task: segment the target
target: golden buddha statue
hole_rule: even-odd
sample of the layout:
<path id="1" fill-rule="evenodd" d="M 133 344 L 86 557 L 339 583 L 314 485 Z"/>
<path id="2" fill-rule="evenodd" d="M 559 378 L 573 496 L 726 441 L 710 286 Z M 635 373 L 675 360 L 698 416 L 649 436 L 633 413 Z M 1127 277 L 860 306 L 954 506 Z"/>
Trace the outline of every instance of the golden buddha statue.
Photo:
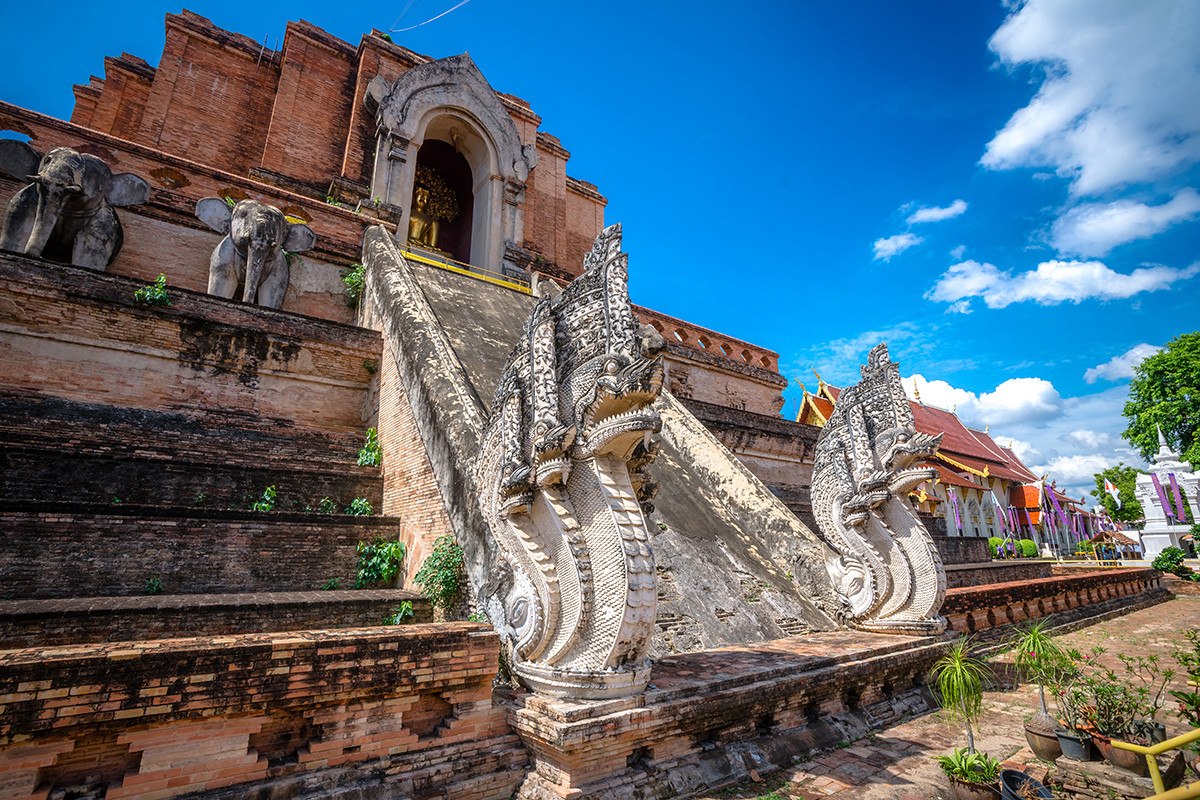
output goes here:
<path id="1" fill-rule="evenodd" d="M 439 228 L 439 220 L 427 212 L 430 195 L 428 188 L 419 184 L 415 189 L 409 223 L 408 234 L 408 243 L 433 250 L 438 250 L 437 243 Z"/>

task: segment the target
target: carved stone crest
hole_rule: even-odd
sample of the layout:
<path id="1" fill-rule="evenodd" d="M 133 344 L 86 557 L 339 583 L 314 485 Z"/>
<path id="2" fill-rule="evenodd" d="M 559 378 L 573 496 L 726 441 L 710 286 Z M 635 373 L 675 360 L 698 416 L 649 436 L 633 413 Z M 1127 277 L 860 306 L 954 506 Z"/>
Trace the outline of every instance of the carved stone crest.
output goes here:
<path id="1" fill-rule="evenodd" d="M 650 675 L 646 656 L 657 611 L 654 562 L 642 509 L 645 478 L 641 470 L 655 455 L 649 437 L 661 424 L 651 406 L 662 387 L 662 365 L 644 355 L 628 296 L 627 255 L 621 252 L 621 227 L 615 224 L 601 232 L 585 262 L 585 273 L 556 296 L 544 296 L 536 303 L 498 384 L 482 451 L 475 466 L 480 508 L 514 577 L 481 601 L 509 646 L 515 673 L 534 690 L 551 695 L 578 698 L 618 697 L 642 690 Z"/>
<path id="2" fill-rule="evenodd" d="M 907 493 L 916 486 L 937 476 L 934 468 L 912 468 L 912 463 L 935 454 L 942 437 L 916 432 L 911 407 L 900 383 L 898 366 L 890 361 L 886 344 L 878 344 L 870 353 L 859 383 L 842 391 L 817 441 L 812 486 L 813 508 L 822 536 L 838 554 L 826 566 L 843 605 L 843 615 L 848 625 L 873 630 L 898 633 L 939 634 L 947 624 L 939 613 L 947 590 L 944 566 L 929 533 L 915 515 Z"/>

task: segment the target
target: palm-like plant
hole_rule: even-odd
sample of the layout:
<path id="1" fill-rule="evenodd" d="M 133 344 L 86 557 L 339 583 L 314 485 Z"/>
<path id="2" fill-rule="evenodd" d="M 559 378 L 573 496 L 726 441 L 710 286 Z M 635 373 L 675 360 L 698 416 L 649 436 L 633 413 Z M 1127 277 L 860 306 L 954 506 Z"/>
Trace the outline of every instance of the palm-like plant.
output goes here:
<path id="1" fill-rule="evenodd" d="M 1048 711 L 1045 688 L 1048 683 L 1053 683 L 1066 654 L 1050 635 L 1049 617 L 1042 617 L 1019 628 L 1008 643 L 1007 650 L 1015 653 L 1015 665 L 1022 679 L 1036 682 L 1039 690 L 1039 709 L 1030 721 L 1031 728 L 1041 731 L 1053 731 L 1058 725 Z"/>
<path id="2" fill-rule="evenodd" d="M 975 753 L 973 723 L 977 722 L 982 712 L 983 684 L 990 672 L 983 660 L 973 655 L 971 651 L 972 643 L 971 637 L 963 637 L 952 643 L 946 653 L 934 664 L 931 677 L 939 703 L 956 719 L 962 721 L 966 728 L 968 753 Z"/>

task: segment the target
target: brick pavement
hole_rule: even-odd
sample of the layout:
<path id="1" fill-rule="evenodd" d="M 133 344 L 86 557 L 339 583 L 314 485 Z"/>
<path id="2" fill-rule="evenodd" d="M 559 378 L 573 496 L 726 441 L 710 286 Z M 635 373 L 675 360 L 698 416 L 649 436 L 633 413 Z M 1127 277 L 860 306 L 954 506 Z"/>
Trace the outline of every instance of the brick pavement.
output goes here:
<path id="1" fill-rule="evenodd" d="M 766 800 L 953 800 L 953 794 L 933 757 L 965 745 L 965 732 L 938 712 L 880 730 L 873 736 L 829 750 L 798 757 L 793 768 L 708 795 L 700 800 L 727 800 L 731 798 L 759 798 Z M 1166 666 L 1175 666 L 1169 654 L 1181 628 L 1200 626 L 1200 598 L 1183 597 L 1063 635 L 1060 642 L 1085 652 L 1098 645 L 1108 649 L 1102 660 L 1117 665 L 1116 653 L 1158 655 Z M 1028 765 L 1037 778 L 1046 768 L 1034 759 L 1025 742 L 1021 723 L 1037 706 L 1036 686 L 1024 686 L 1011 691 L 985 693 L 985 716 L 976 735 L 976 747 L 1015 766 Z M 1174 711 L 1168 707 L 1160 718 L 1172 736 L 1185 730 Z"/>

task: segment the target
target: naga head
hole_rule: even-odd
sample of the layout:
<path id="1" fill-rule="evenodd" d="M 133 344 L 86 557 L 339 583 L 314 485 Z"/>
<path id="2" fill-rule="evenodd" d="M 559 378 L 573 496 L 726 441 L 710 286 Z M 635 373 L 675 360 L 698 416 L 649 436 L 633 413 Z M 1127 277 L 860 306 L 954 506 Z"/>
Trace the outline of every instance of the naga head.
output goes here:
<path id="1" fill-rule="evenodd" d="M 602 232 L 585 261 L 585 272 L 559 293 L 538 299 L 499 381 L 476 470 L 480 506 L 512 577 L 481 592 L 480 600 L 511 649 L 514 672 L 536 690 L 571 697 L 615 697 L 639 691 L 649 678 L 647 654 L 655 617 L 656 597 L 654 562 L 642 510 L 655 490 L 644 470 L 656 453 L 648 437 L 662 425 L 652 405 L 662 389 L 662 368 L 656 357 L 663 341 L 638 326 L 627 297 L 627 256 L 620 251 L 621 227 L 615 224 Z"/>

